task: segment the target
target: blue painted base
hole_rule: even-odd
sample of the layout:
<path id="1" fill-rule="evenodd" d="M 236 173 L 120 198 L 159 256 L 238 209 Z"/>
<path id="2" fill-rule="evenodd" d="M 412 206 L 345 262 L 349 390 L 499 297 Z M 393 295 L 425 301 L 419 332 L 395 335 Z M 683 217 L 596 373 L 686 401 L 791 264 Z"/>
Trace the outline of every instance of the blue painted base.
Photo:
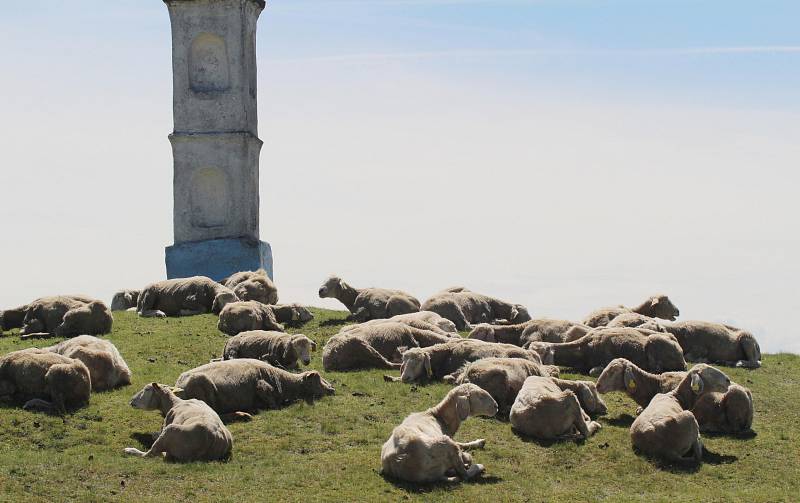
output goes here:
<path id="1" fill-rule="evenodd" d="M 269 276 L 273 278 L 273 261 L 271 248 L 269 244 L 265 242 L 242 238 L 232 238 L 230 239 L 218 239 L 177 244 L 166 248 L 166 266 L 168 279 L 202 275 L 218 281 L 237 272 L 255 270 L 262 268 L 266 270 Z"/>

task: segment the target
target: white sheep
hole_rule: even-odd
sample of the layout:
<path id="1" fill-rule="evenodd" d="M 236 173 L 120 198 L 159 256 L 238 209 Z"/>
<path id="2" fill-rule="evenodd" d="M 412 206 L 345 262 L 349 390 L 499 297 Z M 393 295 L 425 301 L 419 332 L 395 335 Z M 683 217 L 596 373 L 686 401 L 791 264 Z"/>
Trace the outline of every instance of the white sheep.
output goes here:
<path id="1" fill-rule="evenodd" d="M 235 293 L 228 288 L 206 277 L 200 276 L 195 277 L 174 279 L 162 281 L 149 285 L 143 289 L 138 299 L 137 310 L 139 316 L 146 317 L 187 316 L 208 313 L 218 314 L 228 303 L 235 302 L 239 300 Z"/>
<path id="2" fill-rule="evenodd" d="M 573 384 L 563 380 L 537 376 L 530 376 L 525 381 L 510 410 L 509 420 L 515 431 L 524 435 L 541 439 L 559 439 L 577 437 L 585 439 L 597 432 L 601 427 L 600 423 L 592 421 L 582 406 L 578 397 L 571 388 Z M 595 400 L 591 392 L 583 391 L 589 405 Z M 593 404 L 605 414 L 605 404 L 600 400 L 601 405 Z M 583 390 L 589 389 L 585 383 L 581 383 Z"/>
<path id="3" fill-rule="evenodd" d="M 723 372 L 704 364 L 700 364 L 693 367 L 677 387 L 669 393 L 656 395 L 632 423 L 630 430 L 632 444 L 640 453 L 665 459 L 670 461 L 699 463 L 702 459 L 702 444 L 698 422 L 690 410 L 704 393 L 726 392 L 730 384 L 730 380 Z"/>
<path id="4" fill-rule="evenodd" d="M 525 348 L 531 342 L 570 342 L 586 335 L 592 328 L 566 320 L 542 318 L 527 321 L 519 324 L 503 325 L 479 324 L 469 333 L 469 338 L 491 342 L 496 342 L 512 344 Z"/>
<path id="5" fill-rule="evenodd" d="M 435 294 L 423 303 L 420 309 L 435 312 L 453 322 L 458 330 L 471 330 L 473 323 L 490 323 L 501 320 L 514 324 L 522 323 L 531 319 L 527 310 L 523 305 L 509 303 L 499 299 L 471 291 L 463 287 L 454 287 Z"/>
<path id="6" fill-rule="evenodd" d="M 657 374 L 647 372 L 625 358 L 616 358 L 607 365 L 598 378 L 596 384 L 598 391 L 602 394 L 618 391 L 624 392 L 642 407 L 647 406 L 652 398 L 657 394 L 671 392 L 686 377 L 687 371 L 674 371 Z"/>
<path id="7" fill-rule="evenodd" d="M 419 312 L 396 315 L 389 318 L 371 320 L 363 323 L 348 325 L 342 328 L 339 332 L 343 332 L 355 329 L 359 327 L 368 326 L 380 323 L 389 322 L 394 322 L 403 323 L 415 328 L 436 332 L 449 337 L 454 336 L 458 336 L 456 328 L 454 323 L 431 311 L 419 311 Z"/>
<path id="8" fill-rule="evenodd" d="M 263 360 L 273 365 L 289 369 L 298 369 L 300 360 L 305 365 L 309 365 L 311 360 L 311 352 L 316 350 L 317 346 L 315 342 L 302 334 L 289 334 L 281 332 L 274 332 L 257 330 L 243 332 L 227 340 L 223 350 L 223 356 L 225 360 L 241 358 L 250 358 Z"/>
<path id="9" fill-rule="evenodd" d="M 131 384 L 131 371 L 114 344 L 107 340 L 88 335 L 82 335 L 64 341 L 56 345 L 45 348 L 45 350 L 82 361 L 88 368 L 91 378 L 92 389 L 98 391 L 108 390 L 120 386 Z"/>
<path id="10" fill-rule="evenodd" d="M 671 301 L 667 295 L 653 295 L 639 305 L 632 308 L 628 308 L 624 306 L 610 307 L 597 310 L 591 313 L 584 319 L 582 323 L 590 327 L 598 327 L 605 326 L 617 316 L 624 313 L 633 312 L 650 317 L 655 317 L 673 321 L 680 315 L 680 311 Z"/>
<path id="11" fill-rule="evenodd" d="M 665 325 L 666 331 L 674 335 L 683 349 L 687 360 L 697 362 L 711 362 L 723 365 L 751 368 L 761 367 L 761 353 L 759 344 L 753 335 L 749 332 L 739 328 L 723 324 L 699 321 L 684 321 Z"/>
<path id="12" fill-rule="evenodd" d="M 233 446 L 233 437 L 221 420 L 218 414 L 202 401 L 194 399 L 182 400 L 169 387 L 155 383 L 149 384 L 132 398 L 130 405 L 135 408 L 145 410 L 159 410 L 165 419 L 158 437 L 147 452 L 132 448 L 124 448 L 125 454 L 143 457 L 160 457 L 164 455 L 165 459 L 185 462 L 196 461 L 210 461 L 230 458 Z"/>
<path id="13" fill-rule="evenodd" d="M 81 334 L 98 335 L 110 333 L 113 323 L 113 317 L 109 308 L 101 301 L 82 295 L 65 295 L 40 298 L 25 306 L 25 313 L 20 334 L 22 339 L 37 337 L 73 337 Z"/>
<path id="14" fill-rule="evenodd" d="M 221 332 L 230 335 L 235 335 L 242 332 L 256 330 L 279 331 L 284 331 L 284 326 L 278 322 L 273 307 L 256 301 L 242 301 L 238 302 L 231 302 L 225 305 L 219 313 L 218 328 Z"/>
<path id="15" fill-rule="evenodd" d="M 219 282 L 233 291 L 241 301 L 255 301 L 272 305 L 277 304 L 278 300 L 278 290 L 274 283 L 263 269 L 255 271 L 248 271 L 236 273 L 231 276 Z"/>
<path id="16" fill-rule="evenodd" d="M 344 304 L 350 312 L 353 320 L 361 322 L 374 319 L 387 318 L 400 314 L 414 313 L 420 311 L 420 302 L 413 296 L 403 291 L 377 288 L 364 288 L 358 289 L 351 286 L 337 276 L 330 276 L 318 290 L 319 298 L 335 298 Z"/>
<path id="17" fill-rule="evenodd" d="M 69 409 L 80 407 L 88 403 L 91 391 L 91 379 L 89 371 L 85 364 L 78 360 L 40 349 L 33 348 L 10 353 L 0 358 L 0 397 L 15 397 L 25 400 L 24 409 L 39 409 L 47 411 L 56 411 L 63 414 Z"/>
<path id="18" fill-rule="evenodd" d="M 472 457 L 462 449 L 482 448 L 486 441 L 482 439 L 467 443 L 455 442 L 452 438 L 459 428 L 461 422 L 472 416 L 494 416 L 497 411 L 497 405 L 488 393 L 473 384 L 463 384 L 451 390 L 439 404 L 423 412 L 412 413 L 398 426 L 394 428 L 390 437 L 383 445 L 381 451 L 382 474 L 401 480 L 417 483 L 427 483 L 445 480 L 471 480 L 484 471 L 483 465 L 473 463 Z"/>
<path id="19" fill-rule="evenodd" d="M 140 292 L 139 290 L 129 290 L 122 290 L 116 293 L 113 297 L 111 305 L 111 311 L 120 311 L 135 310 L 137 305 Z"/>

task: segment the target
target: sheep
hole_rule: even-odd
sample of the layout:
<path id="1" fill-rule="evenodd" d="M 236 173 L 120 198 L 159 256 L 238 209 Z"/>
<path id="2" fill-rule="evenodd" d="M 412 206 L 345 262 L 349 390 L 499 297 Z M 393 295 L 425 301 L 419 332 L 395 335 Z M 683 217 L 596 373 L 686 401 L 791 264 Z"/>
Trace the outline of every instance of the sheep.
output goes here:
<path id="1" fill-rule="evenodd" d="M 65 414 L 66 410 L 81 407 L 89 402 L 92 387 L 89 370 L 84 363 L 78 360 L 40 349 L 32 348 L 10 353 L 0 358 L 0 396 L 11 396 L 27 400 L 23 406 L 26 410 L 39 409 Z"/>
<path id="2" fill-rule="evenodd" d="M 165 460 L 174 460 L 183 462 L 198 461 L 210 461 L 228 459 L 232 453 L 233 437 L 216 412 L 205 403 L 195 399 L 184 400 L 178 397 L 169 387 L 154 383 L 149 384 L 131 399 L 130 405 L 135 408 L 145 410 L 159 410 L 164 419 L 161 431 L 149 450 L 144 452 L 134 448 L 124 448 L 123 453 L 141 457 L 159 457 L 164 456 Z"/>
<path id="3" fill-rule="evenodd" d="M 256 330 L 243 332 L 227 340 L 223 352 L 223 359 L 251 358 L 263 360 L 273 365 L 288 369 L 298 369 L 300 360 L 305 365 L 309 365 L 311 360 L 311 351 L 316 351 L 316 343 L 304 335 Z"/>
<path id="4" fill-rule="evenodd" d="M 122 290 L 114 294 L 111 305 L 111 311 L 118 311 L 135 310 L 137 305 L 140 292 L 139 290 Z"/>
<path id="5" fill-rule="evenodd" d="M 397 479 L 417 483 L 427 483 L 445 480 L 452 481 L 473 479 L 484 471 L 483 465 L 473 464 L 472 457 L 461 449 L 483 448 L 486 440 L 481 439 L 466 443 L 454 442 L 452 438 L 460 427 L 460 423 L 471 416 L 494 416 L 497 411 L 497 405 L 488 393 L 473 384 L 463 384 L 448 392 L 440 403 L 424 412 L 412 413 L 398 426 L 394 428 L 389 438 L 383 445 L 381 451 L 381 474 Z"/>
<path id="6" fill-rule="evenodd" d="M 43 349 L 45 350 L 82 361 L 87 367 L 90 373 L 92 389 L 96 391 L 103 391 L 112 389 L 116 387 L 131 384 L 131 371 L 114 344 L 109 341 L 88 335 L 82 335 L 64 341 L 55 345 Z"/>
<path id="7" fill-rule="evenodd" d="M 28 309 L 28 305 L 23 305 L 18 307 L 5 310 L 0 310 L 0 335 L 4 331 L 22 328 L 24 324 L 24 319 Z"/>
<path id="8" fill-rule="evenodd" d="M 435 313 L 428 311 L 420 311 L 420 312 L 397 315 L 390 318 L 382 319 L 375 319 L 362 323 L 349 325 L 344 327 L 339 331 L 343 332 L 353 330 L 359 327 L 368 326 L 386 322 L 400 322 L 415 328 L 436 332 L 447 337 L 453 337 L 458 336 L 454 323 L 442 317 Z"/>
<path id="9" fill-rule="evenodd" d="M 606 326 L 607 328 L 620 327 L 627 327 L 636 328 L 658 332 L 667 332 L 665 324 L 659 322 L 657 318 L 650 317 L 634 312 L 626 312 L 614 317 Z"/>
<path id="10" fill-rule="evenodd" d="M 515 432 L 528 436 L 546 440 L 573 437 L 586 439 L 601 429 L 600 423 L 592 421 L 581 405 L 574 391 L 558 384 L 568 382 L 539 376 L 529 376 L 525 380 L 510 410 L 509 420 Z M 592 401 L 591 391 L 584 391 L 588 398 Z M 605 403 L 600 410 L 605 411 Z"/>
<path id="11" fill-rule="evenodd" d="M 751 368 L 760 368 L 761 353 L 759 344 L 753 335 L 749 332 L 739 328 L 723 324 L 699 321 L 684 321 L 665 325 L 666 330 L 676 338 L 683 349 L 687 360 L 698 362 L 707 361 L 723 365 Z"/>
<path id="12" fill-rule="evenodd" d="M 319 298 L 335 298 L 345 305 L 351 314 L 351 319 L 360 322 L 376 319 L 387 318 L 400 314 L 414 313 L 420 311 L 420 301 L 404 291 L 376 288 L 368 288 L 356 289 L 337 276 L 330 276 L 318 290 Z"/>
<path id="13" fill-rule="evenodd" d="M 324 346 L 322 358 L 323 366 L 326 371 L 343 371 L 368 368 L 395 369 L 400 368 L 401 350 L 410 347 L 426 347 L 449 341 L 450 337 L 431 331 L 417 328 L 398 322 L 385 321 L 381 323 L 365 323 L 341 332 L 328 340 Z"/>
<path id="14" fill-rule="evenodd" d="M 491 342 L 498 342 L 512 344 L 525 348 L 531 341 L 544 342 L 568 342 L 579 339 L 591 330 L 589 327 L 569 321 L 543 318 L 512 325 L 501 325 L 479 324 L 469 333 L 469 338 Z"/>
<path id="15" fill-rule="evenodd" d="M 698 422 L 690 410 L 703 394 L 716 392 L 721 393 L 727 391 L 731 381 L 725 374 L 714 368 L 704 364 L 700 364 L 693 367 L 675 389 L 668 393 L 656 395 L 636 418 L 629 429 L 633 447 L 641 453 L 677 462 L 701 462 L 703 449 Z"/>
<path id="16" fill-rule="evenodd" d="M 726 393 L 707 393 L 700 397 L 691 410 L 699 425 L 701 432 L 737 433 L 746 431 L 751 428 L 753 416 L 753 403 L 750 391 L 732 382 Z M 603 394 L 615 391 L 625 391 L 639 406 L 638 415 L 656 394 L 669 392 L 675 389 L 686 376 L 688 372 L 666 372 L 659 375 L 648 373 L 627 360 L 619 358 L 610 362 L 597 380 L 597 390 Z"/>
<path id="17" fill-rule="evenodd" d="M 484 358 L 494 357 L 509 358 L 522 358 L 541 364 L 541 357 L 536 352 L 520 348 L 509 344 L 491 343 L 468 339 L 460 339 L 438 344 L 425 348 L 412 348 L 402 352 L 401 374 L 400 378 L 385 376 L 386 381 L 401 381 L 407 383 L 428 378 L 441 379 L 457 370 L 466 363 Z"/>
<path id="18" fill-rule="evenodd" d="M 676 339 L 669 334 L 644 331 L 634 328 L 618 327 L 616 328 L 602 328 L 593 330 L 578 340 L 566 343 L 549 343 L 531 342 L 528 347 L 541 353 L 545 351 L 552 352 L 552 364 L 575 368 L 590 375 L 598 375 L 614 358 L 626 358 L 646 370 L 657 373 L 676 370 L 684 370 L 686 365 L 681 348 Z"/>
<path id="19" fill-rule="evenodd" d="M 242 332 L 255 330 L 284 331 L 284 326 L 277 321 L 275 311 L 272 307 L 256 301 L 240 301 L 226 304 L 219 313 L 218 328 L 220 331 L 228 335 L 235 335 Z"/>
<path id="20" fill-rule="evenodd" d="M 617 316 L 624 313 L 633 312 L 650 317 L 655 317 L 674 321 L 680 314 L 679 310 L 666 295 L 654 295 L 647 299 L 639 305 L 633 308 L 629 308 L 622 306 L 603 308 L 595 311 L 591 313 L 583 320 L 583 324 L 593 328 L 607 325 L 611 321 Z"/>
<path id="21" fill-rule="evenodd" d="M 183 389 L 178 395 L 183 399 L 196 398 L 202 400 L 219 413 L 224 414 L 231 413 L 242 418 L 250 418 L 248 412 L 266 408 L 271 409 L 277 408 L 285 403 L 303 399 L 310 403 L 315 399 L 336 393 L 334 387 L 324 379 L 315 370 L 296 374 L 280 369 L 260 360 L 252 359 L 235 359 L 209 363 L 182 373 L 176 381 L 176 387 Z"/>
<path id="22" fill-rule="evenodd" d="M 308 308 L 297 303 L 291 303 L 293 304 L 273 305 L 269 306 L 275 316 L 276 322 L 293 325 L 300 325 L 308 322 L 314 319 L 314 315 Z"/>
<path id="23" fill-rule="evenodd" d="M 432 311 L 453 322 L 458 330 L 471 330 L 473 323 L 490 323 L 499 320 L 504 320 L 512 324 L 522 323 L 531 319 L 526 308 L 518 304 L 513 304 L 488 296 L 476 293 L 462 287 L 455 287 L 450 289 L 436 293 L 422 305 L 421 310 Z"/>
<path id="24" fill-rule="evenodd" d="M 26 311 L 20 333 L 22 339 L 37 337 L 73 337 L 81 334 L 100 335 L 111 332 L 113 321 L 113 316 L 109 308 L 101 301 L 80 295 L 70 295 L 39 298 L 26 306 Z"/>
<path id="25" fill-rule="evenodd" d="M 528 376 L 535 375 L 550 377 L 559 377 L 559 367 L 542 365 L 530 360 L 521 358 L 496 358 L 490 357 L 467 363 L 454 373 L 444 377 L 444 381 L 450 383 L 458 385 L 468 383 L 474 383 L 489 393 L 498 405 L 500 415 L 506 417 L 523 383 Z"/>
<path id="26" fill-rule="evenodd" d="M 230 289 L 236 294 L 238 298 L 244 301 L 255 301 L 271 305 L 277 304 L 278 300 L 278 290 L 274 283 L 263 269 L 255 271 L 240 272 L 222 280 L 220 283 Z"/>
<path id="27" fill-rule="evenodd" d="M 229 303 L 240 300 L 232 290 L 206 277 L 200 276 L 195 277 L 174 279 L 157 282 L 147 286 L 141 293 L 138 300 L 137 309 L 139 316 L 147 317 L 185 316 L 208 313 L 218 314 Z"/>

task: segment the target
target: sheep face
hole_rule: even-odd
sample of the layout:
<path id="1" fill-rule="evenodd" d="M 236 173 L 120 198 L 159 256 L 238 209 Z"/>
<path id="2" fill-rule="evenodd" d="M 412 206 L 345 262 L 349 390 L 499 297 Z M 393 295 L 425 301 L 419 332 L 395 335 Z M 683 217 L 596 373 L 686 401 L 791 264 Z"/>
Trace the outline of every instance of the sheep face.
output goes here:
<path id="1" fill-rule="evenodd" d="M 512 317 L 508 321 L 513 324 L 523 323 L 532 319 L 526 307 L 519 304 L 515 304 L 512 310 Z"/>
<path id="2" fill-rule="evenodd" d="M 275 304 L 277 301 L 277 292 L 270 286 L 265 278 L 257 278 L 257 277 L 241 283 L 234 288 L 234 292 L 238 298 L 244 301 L 252 300 L 268 304 Z"/>
<path id="3" fill-rule="evenodd" d="M 607 413 L 607 406 L 598 393 L 598 390 L 594 383 L 588 382 L 581 382 L 578 388 L 577 396 L 581 405 L 588 414 L 595 415 L 603 415 Z"/>
<path id="4" fill-rule="evenodd" d="M 303 374 L 302 380 L 306 398 L 309 401 L 314 400 L 312 399 L 335 394 L 335 388 L 327 380 L 323 379 L 319 373 L 315 371 L 311 371 Z"/>
<path id="5" fill-rule="evenodd" d="M 658 333 L 648 337 L 645 349 L 649 367 L 649 371 L 656 373 L 667 371 L 685 370 L 686 364 L 681 347 L 673 335 Z"/>
<path id="6" fill-rule="evenodd" d="M 691 390 L 696 395 L 707 393 L 716 392 L 723 393 L 727 391 L 731 384 L 729 377 L 719 370 L 706 364 L 697 364 L 688 373 L 687 378 L 691 380 Z"/>
<path id="7" fill-rule="evenodd" d="M 493 327 L 487 324 L 480 324 L 475 327 L 469 335 L 469 338 L 486 342 L 494 343 L 498 341 L 495 336 Z"/>
<path id="8" fill-rule="evenodd" d="M 418 348 L 412 348 L 402 353 L 401 376 L 401 381 L 406 383 L 421 379 L 424 377 L 432 377 L 432 372 L 430 358 L 429 354 Z"/>
<path id="9" fill-rule="evenodd" d="M 314 317 L 313 313 L 306 307 L 297 305 L 292 305 L 292 320 L 298 322 L 305 323 L 311 321 Z"/>
<path id="10" fill-rule="evenodd" d="M 679 310 L 666 295 L 658 295 L 651 298 L 651 310 L 653 317 L 655 317 L 675 321 L 680 314 Z"/>
<path id="11" fill-rule="evenodd" d="M 533 341 L 528 343 L 525 348 L 537 356 L 538 356 L 542 364 L 549 365 L 554 365 L 554 351 L 552 348 L 552 343 Z"/>
<path id="12" fill-rule="evenodd" d="M 493 417 L 498 412 L 498 406 L 496 402 L 488 392 L 474 384 L 468 383 L 458 386 L 455 390 L 458 395 L 457 406 L 457 410 L 459 417 L 462 421 L 471 416 L 480 416 Z"/>
<path id="13" fill-rule="evenodd" d="M 292 338 L 291 343 L 292 348 L 293 348 L 298 359 L 302 361 L 304 365 L 309 365 L 311 361 L 311 351 L 316 350 L 316 343 L 304 335 L 298 334 Z"/>
<path id="14" fill-rule="evenodd" d="M 327 279 L 319 289 L 318 293 L 320 298 L 335 298 L 339 293 L 342 287 L 342 279 L 336 276 L 332 276 Z"/>
<path id="15" fill-rule="evenodd" d="M 130 405 L 135 408 L 143 410 L 154 410 L 160 408 L 161 400 L 161 396 L 168 390 L 177 395 L 183 390 L 171 387 L 153 382 L 147 385 L 135 395 L 134 395 L 130 401 Z"/>
<path id="16" fill-rule="evenodd" d="M 215 314 L 219 314 L 222 309 L 228 304 L 239 300 L 235 293 L 231 291 L 223 291 L 215 296 L 212 307 L 212 312 Z"/>
<path id="17" fill-rule="evenodd" d="M 596 388 L 598 392 L 603 394 L 615 391 L 621 391 L 626 389 L 625 374 L 628 370 L 627 360 L 622 358 L 618 358 L 611 361 L 602 372 L 596 382 Z"/>

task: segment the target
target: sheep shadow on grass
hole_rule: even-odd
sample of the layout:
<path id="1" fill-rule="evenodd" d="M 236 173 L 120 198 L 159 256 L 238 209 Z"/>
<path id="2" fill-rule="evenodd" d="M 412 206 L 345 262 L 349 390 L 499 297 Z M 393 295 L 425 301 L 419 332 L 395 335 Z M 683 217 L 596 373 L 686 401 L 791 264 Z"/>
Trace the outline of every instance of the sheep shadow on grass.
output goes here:
<path id="1" fill-rule="evenodd" d="M 758 435 L 755 431 L 751 430 L 735 433 L 711 432 L 702 432 L 703 437 L 710 438 L 717 438 L 722 437 L 731 439 L 744 441 L 745 440 L 750 440 L 754 438 Z"/>
<path id="2" fill-rule="evenodd" d="M 607 417 L 602 419 L 603 422 L 611 426 L 629 428 L 632 424 L 635 418 L 629 414 L 622 414 L 614 418 Z"/>
<path id="3" fill-rule="evenodd" d="M 319 325 L 320 327 L 339 326 L 344 325 L 348 323 L 353 323 L 353 321 L 347 318 L 337 318 L 335 319 L 328 319 L 320 322 Z"/>
<path id="4" fill-rule="evenodd" d="M 501 477 L 483 474 L 471 480 L 467 481 L 460 480 L 456 481 L 449 481 L 445 480 L 437 482 L 425 483 L 414 483 L 401 480 L 395 478 L 378 472 L 379 475 L 387 482 L 408 493 L 417 494 L 423 494 L 432 492 L 438 489 L 453 489 L 458 487 L 462 484 L 473 484 L 477 485 L 492 484 L 496 484 L 504 481 Z"/>
<path id="5" fill-rule="evenodd" d="M 585 444 L 587 439 L 577 435 L 566 436 L 561 438 L 556 438 L 544 439 L 523 434 L 514 428 L 512 426 L 512 432 L 523 442 L 536 444 L 544 448 L 548 448 L 556 444 L 567 442 L 573 442 L 576 444 Z"/>
<path id="6" fill-rule="evenodd" d="M 729 464 L 738 461 L 738 457 L 734 455 L 729 455 L 719 454 L 709 450 L 703 445 L 703 454 L 702 461 L 698 463 L 688 459 L 683 463 L 669 461 L 655 457 L 644 455 L 657 469 L 677 474 L 688 474 L 698 472 L 702 464 L 716 465 Z M 639 454 L 638 450 L 633 450 Z"/>
<path id="7" fill-rule="evenodd" d="M 160 432 L 143 433 L 141 432 L 135 432 L 130 435 L 131 439 L 139 443 L 144 450 L 147 451 L 151 448 L 156 439 L 160 436 Z M 180 464 L 186 462 L 175 459 L 169 456 L 162 456 L 163 462 Z M 203 461 L 203 463 L 210 463 L 214 462 L 225 463 L 229 462 L 232 458 L 232 452 L 227 458 L 211 461 Z"/>

